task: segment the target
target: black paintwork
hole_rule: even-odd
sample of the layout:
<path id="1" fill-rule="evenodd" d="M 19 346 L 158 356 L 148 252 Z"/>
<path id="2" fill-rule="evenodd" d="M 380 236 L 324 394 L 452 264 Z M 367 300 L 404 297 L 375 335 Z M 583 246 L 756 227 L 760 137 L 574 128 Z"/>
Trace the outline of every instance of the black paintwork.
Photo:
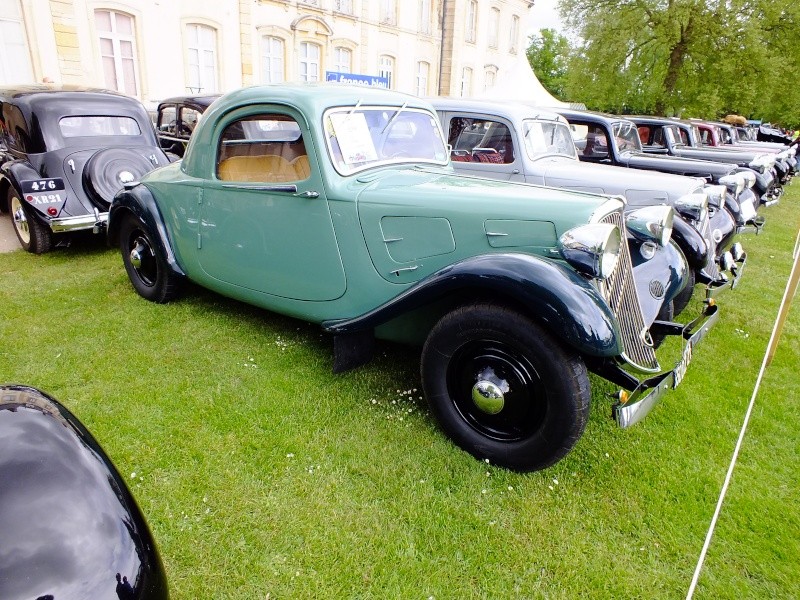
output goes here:
<path id="1" fill-rule="evenodd" d="M 0 530 L 0 597 L 4 600 L 32 600 L 38 598 L 61 600 L 166 600 L 169 594 L 164 569 L 152 536 L 141 512 L 120 474 L 92 436 L 76 418 L 56 400 L 33 388 L 4 384 L 0 389 Z"/>

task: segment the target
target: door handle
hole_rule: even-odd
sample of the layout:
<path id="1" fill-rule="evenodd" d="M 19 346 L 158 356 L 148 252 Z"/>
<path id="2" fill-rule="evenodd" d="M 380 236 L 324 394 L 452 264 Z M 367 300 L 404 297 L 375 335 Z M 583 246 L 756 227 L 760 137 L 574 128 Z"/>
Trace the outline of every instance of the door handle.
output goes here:
<path id="1" fill-rule="evenodd" d="M 296 197 L 311 198 L 317 198 L 319 197 L 319 193 L 315 191 L 307 190 L 307 191 L 291 194 Z"/>

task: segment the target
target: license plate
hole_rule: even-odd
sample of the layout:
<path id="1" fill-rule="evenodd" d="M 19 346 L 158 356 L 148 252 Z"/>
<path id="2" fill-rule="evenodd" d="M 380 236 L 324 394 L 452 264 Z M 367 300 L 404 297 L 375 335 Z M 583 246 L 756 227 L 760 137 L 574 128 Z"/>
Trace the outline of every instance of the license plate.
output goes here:
<path id="1" fill-rule="evenodd" d="M 43 179 L 22 181 L 21 184 L 22 193 L 25 200 L 30 203 L 39 205 L 48 204 L 58 204 L 66 201 L 65 186 L 62 178 L 47 178 Z"/>
<path id="2" fill-rule="evenodd" d="M 692 358 L 692 352 L 693 344 L 689 340 L 684 348 L 682 357 L 674 369 L 674 382 L 673 389 L 679 385 L 683 379 L 686 373 Z"/>

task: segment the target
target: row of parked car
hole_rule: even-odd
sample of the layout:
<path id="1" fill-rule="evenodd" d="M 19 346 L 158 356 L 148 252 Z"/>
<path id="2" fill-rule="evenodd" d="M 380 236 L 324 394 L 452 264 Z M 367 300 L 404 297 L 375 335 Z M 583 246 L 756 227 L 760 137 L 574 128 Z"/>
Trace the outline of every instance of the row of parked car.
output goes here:
<path id="1" fill-rule="evenodd" d="M 221 97 L 181 97 L 161 103 L 154 128 L 140 102 L 108 91 L 35 87 L 0 90 L 0 205 L 11 217 L 22 248 L 36 255 L 68 242 L 70 233 L 91 228 L 117 247 L 134 289 L 144 298 L 161 303 L 176 299 L 184 282 L 191 281 L 234 299 L 316 323 L 333 337 L 335 371 L 356 367 L 370 359 L 376 338 L 420 345 L 422 384 L 433 415 L 454 442 L 480 459 L 521 471 L 547 468 L 567 454 L 582 434 L 589 416 L 591 371 L 620 387 L 610 408 L 623 428 L 642 419 L 664 393 L 680 384 L 689 367 L 694 347 L 718 318 L 717 292 L 738 282 L 747 257 L 735 234 L 765 225 L 758 208 L 776 202 L 797 168 L 793 147 L 738 139 L 736 130 L 717 123 L 546 109 L 521 103 L 443 98 L 421 99 L 384 90 L 336 86 L 284 85 L 241 89 Z M 0 387 L 0 466 L 5 474 L 22 473 L 32 461 L 72 473 L 71 477 L 16 477 L 12 502 L 27 504 L 45 497 L 50 521 L 31 533 L 8 521 L 16 539 L 32 538 L 23 568 L 12 561 L 0 562 L 0 579 L 20 597 L 73 596 L 77 586 L 93 586 L 87 597 L 166 598 L 166 579 L 148 528 L 120 476 L 82 425 L 54 399 L 24 386 Z M 87 575 L 48 572 L 36 560 L 82 552 L 63 528 L 79 519 L 83 533 L 101 540 L 92 547 L 99 561 L 82 560 Z M 78 500 L 91 491 L 116 528 L 97 528 Z M 657 355 L 658 346 L 670 335 L 681 340 L 683 351 L 677 364 L 663 368 Z M 689 303 L 698 286 L 701 302 Z"/>

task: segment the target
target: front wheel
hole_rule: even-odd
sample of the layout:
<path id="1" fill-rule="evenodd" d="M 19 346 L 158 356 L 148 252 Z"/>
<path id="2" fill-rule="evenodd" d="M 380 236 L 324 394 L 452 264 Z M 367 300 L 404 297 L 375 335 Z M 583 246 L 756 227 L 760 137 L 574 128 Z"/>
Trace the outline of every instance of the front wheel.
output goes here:
<path id="1" fill-rule="evenodd" d="M 162 249 L 154 243 L 152 236 L 145 226 L 135 217 L 129 214 L 125 218 L 120 227 L 120 248 L 124 266 L 133 286 L 139 295 L 148 300 L 159 303 L 164 303 L 174 298 L 178 293 L 181 280 L 179 276 L 170 269 Z"/>
<path id="2" fill-rule="evenodd" d="M 490 303 L 463 306 L 444 316 L 431 331 L 422 351 L 421 368 L 423 386 L 432 411 L 442 428 L 458 445 L 478 458 L 518 471 L 531 471 L 546 468 L 565 456 L 580 438 L 589 416 L 591 393 L 586 367 L 578 355 L 568 350 L 538 325 L 519 313 Z"/>
<path id="3" fill-rule="evenodd" d="M 11 187 L 8 191 L 7 198 L 12 221 L 16 235 L 23 249 L 33 254 L 41 254 L 49 251 L 53 245 L 53 234 L 51 230 L 37 220 L 28 206 L 24 205 L 15 189 Z"/>

